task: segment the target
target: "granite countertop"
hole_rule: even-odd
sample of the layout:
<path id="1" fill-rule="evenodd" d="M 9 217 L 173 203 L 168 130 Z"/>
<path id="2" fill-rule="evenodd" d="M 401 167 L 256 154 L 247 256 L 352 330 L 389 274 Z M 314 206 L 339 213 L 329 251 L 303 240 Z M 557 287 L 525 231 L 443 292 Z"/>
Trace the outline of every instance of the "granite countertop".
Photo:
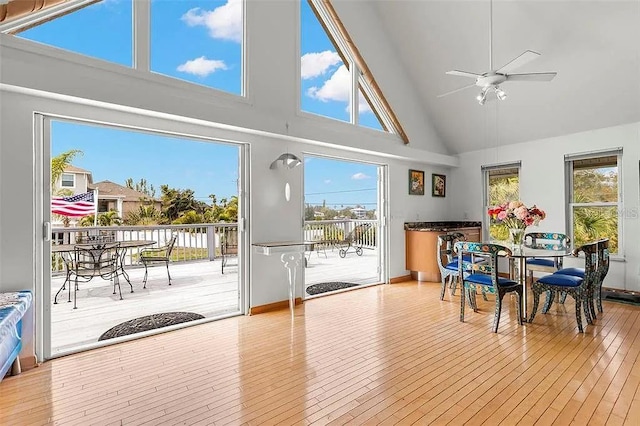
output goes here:
<path id="1" fill-rule="evenodd" d="M 481 222 L 475 221 L 433 221 L 429 222 L 404 222 L 404 230 L 419 231 L 447 231 L 455 229 L 466 228 L 480 227 L 482 226 Z"/>

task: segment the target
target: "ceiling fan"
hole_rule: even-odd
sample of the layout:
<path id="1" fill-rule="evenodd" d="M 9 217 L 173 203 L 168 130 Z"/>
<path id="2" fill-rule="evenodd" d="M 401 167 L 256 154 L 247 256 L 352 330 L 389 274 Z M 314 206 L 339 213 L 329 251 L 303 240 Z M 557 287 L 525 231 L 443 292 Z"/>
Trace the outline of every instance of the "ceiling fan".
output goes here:
<path id="1" fill-rule="evenodd" d="M 505 92 L 501 89 L 499 85 L 507 81 L 551 81 L 557 74 L 557 72 L 515 73 L 511 72 L 538 57 L 541 54 L 528 49 L 523 53 L 499 69 L 493 70 L 492 49 L 492 0 L 490 0 L 489 68 L 490 70 L 482 74 L 457 70 L 447 71 L 446 74 L 451 75 L 472 78 L 476 79 L 475 83 L 438 95 L 438 97 L 442 97 L 473 87 L 480 87 L 481 91 L 476 98 L 481 106 L 487 101 L 487 95 L 492 92 L 495 93 L 497 99 L 504 100 L 507 96 Z"/>

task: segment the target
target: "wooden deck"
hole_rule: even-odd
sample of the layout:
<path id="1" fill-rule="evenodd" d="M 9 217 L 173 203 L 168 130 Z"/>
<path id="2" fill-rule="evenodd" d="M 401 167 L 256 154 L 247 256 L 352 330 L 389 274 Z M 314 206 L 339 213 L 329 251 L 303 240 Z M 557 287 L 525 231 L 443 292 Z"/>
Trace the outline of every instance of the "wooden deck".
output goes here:
<path id="1" fill-rule="evenodd" d="M 135 291 L 131 294 L 129 285 L 121 279 L 123 300 L 113 294 L 113 288 L 108 281 L 96 279 L 80 284 L 77 296 L 78 309 L 73 310 L 73 303 L 67 303 L 69 292 L 63 291 L 58 297 L 58 304 L 53 304 L 53 297 L 64 281 L 64 277 L 59 275 L 52 278 L 52 354 L 55 355 L 96 343 L 100 335 L 117 324 L 138 317 L 163 312 L 187 311 L 197 313 L 211 319 L 239 312 L 238 274 L 235 259 L 232 259 L 222 275 L 220 260 L 171 263 L 170 270 L 173 285 L 169 286 L 165 267 L 161 265 L 150 268 L 147 289 L 142 288 L 144 267 L 126 267 Z M 334 281 L 347 281 L 359 284 L 377 283 L 376 269 L 377 265 L 376 252 L 366 249 L 361 257 L 351 252 L 344 258 L 340 258 L 337 251 L 326 250 L 326 258 L 323 252 L 309 254 L 308 267 L 304 269 L 306 286 L 319 282 Z"/>
<path id="2" fill-rule="evenodd" d="M 174 424 L 259 425 L 301 424 L 456 424 L 520 425 L 541 424 L 637 425 L 640 417 L 640 307 L 605 301 L 605 312 L 583 335 L 577 332 L 572 302 L 554 307 L 548 315 L 539 314 L 533 324 L 517 325 L 514 301 L 507 296 L 498 334 L 492 333 L 493 303 L 478 298 L 480 312 L 469 312 L 465 323 L 458 322 L 459 297 L 439 301 L 439 284 L 410 282 L 399 284 L 372 286 L 310 300 L 297 307 L 293 321 L 287 310 L 229 318 L 49 361 L 19 376 L 6 378 L 0 385 L 0 425 Z"/>

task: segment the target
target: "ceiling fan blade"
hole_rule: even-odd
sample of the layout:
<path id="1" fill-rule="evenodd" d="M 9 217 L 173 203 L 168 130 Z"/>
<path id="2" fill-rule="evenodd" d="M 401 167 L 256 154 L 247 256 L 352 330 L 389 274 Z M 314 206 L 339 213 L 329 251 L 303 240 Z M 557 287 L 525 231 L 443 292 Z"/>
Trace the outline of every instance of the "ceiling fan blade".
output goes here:
<path id="1" fill-rule="evenodd" d="M 477 87 L 474 83 L 451 91 L 441 94 L 437 96 L 438 98 L 446 96 L 472 87 Z"/>
<path id="2" fill-rule="evenodd" d="M 551 81 L 557 74 L 557 72 L 542 72 L 538 73 L 532 73 L 510 74 L 506 75 L 508 81 Z"/>
<path id="3" fill-rule="evenodd" d="M 453 71 L 447 71 L 446 74 L 449 75 L 466 77 L 473 78 L 477 78 L 482 76 L 482 74 L 479 74 L 470 72 L 455 70 L 451 70 Z"/>
<path id="4" fill-rule="evenodd" d="M 531 50 L 527 50 L 519 56 L 514 59 L 496 71 L 496 73 L 503 74 L 508 74 L 510 71 L 520 67 L 525 64 L 537 58 L 540 54 Z"/>

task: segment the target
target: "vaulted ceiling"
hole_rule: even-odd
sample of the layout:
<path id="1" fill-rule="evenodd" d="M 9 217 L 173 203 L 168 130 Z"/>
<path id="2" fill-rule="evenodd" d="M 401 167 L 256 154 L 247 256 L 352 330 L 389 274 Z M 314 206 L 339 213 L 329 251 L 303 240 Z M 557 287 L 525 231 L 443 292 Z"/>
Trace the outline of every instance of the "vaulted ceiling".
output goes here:
<path id="1" fill-rule="evenodd" d="M 481 89 L 474 87 L 439 99 L 437 95 L 473 83 L 472 79 L 447 75 L 446 71 L 454 69 L 482 73 L 489 70 L 489 0 L 461 1 L 380 1 L 374 3 L 385 32 L 395 46 L 398 55 L 435 124 L 437 132 L 453 154 L 499 145 L 516 143 L 640 121 L 640 1 L 527 0 L 495 0 L 493 6 L 493 61 L 495 70 L 527 50 L 539 52 L 541 56 L 513 72 L 534 72 L 557 71 L 558 75 L 551 82 L 531 82 L 509 81 L 500 85 L 509 95 L 504 102 L 494 99 L 481 106 L 475 99 Z"/>

